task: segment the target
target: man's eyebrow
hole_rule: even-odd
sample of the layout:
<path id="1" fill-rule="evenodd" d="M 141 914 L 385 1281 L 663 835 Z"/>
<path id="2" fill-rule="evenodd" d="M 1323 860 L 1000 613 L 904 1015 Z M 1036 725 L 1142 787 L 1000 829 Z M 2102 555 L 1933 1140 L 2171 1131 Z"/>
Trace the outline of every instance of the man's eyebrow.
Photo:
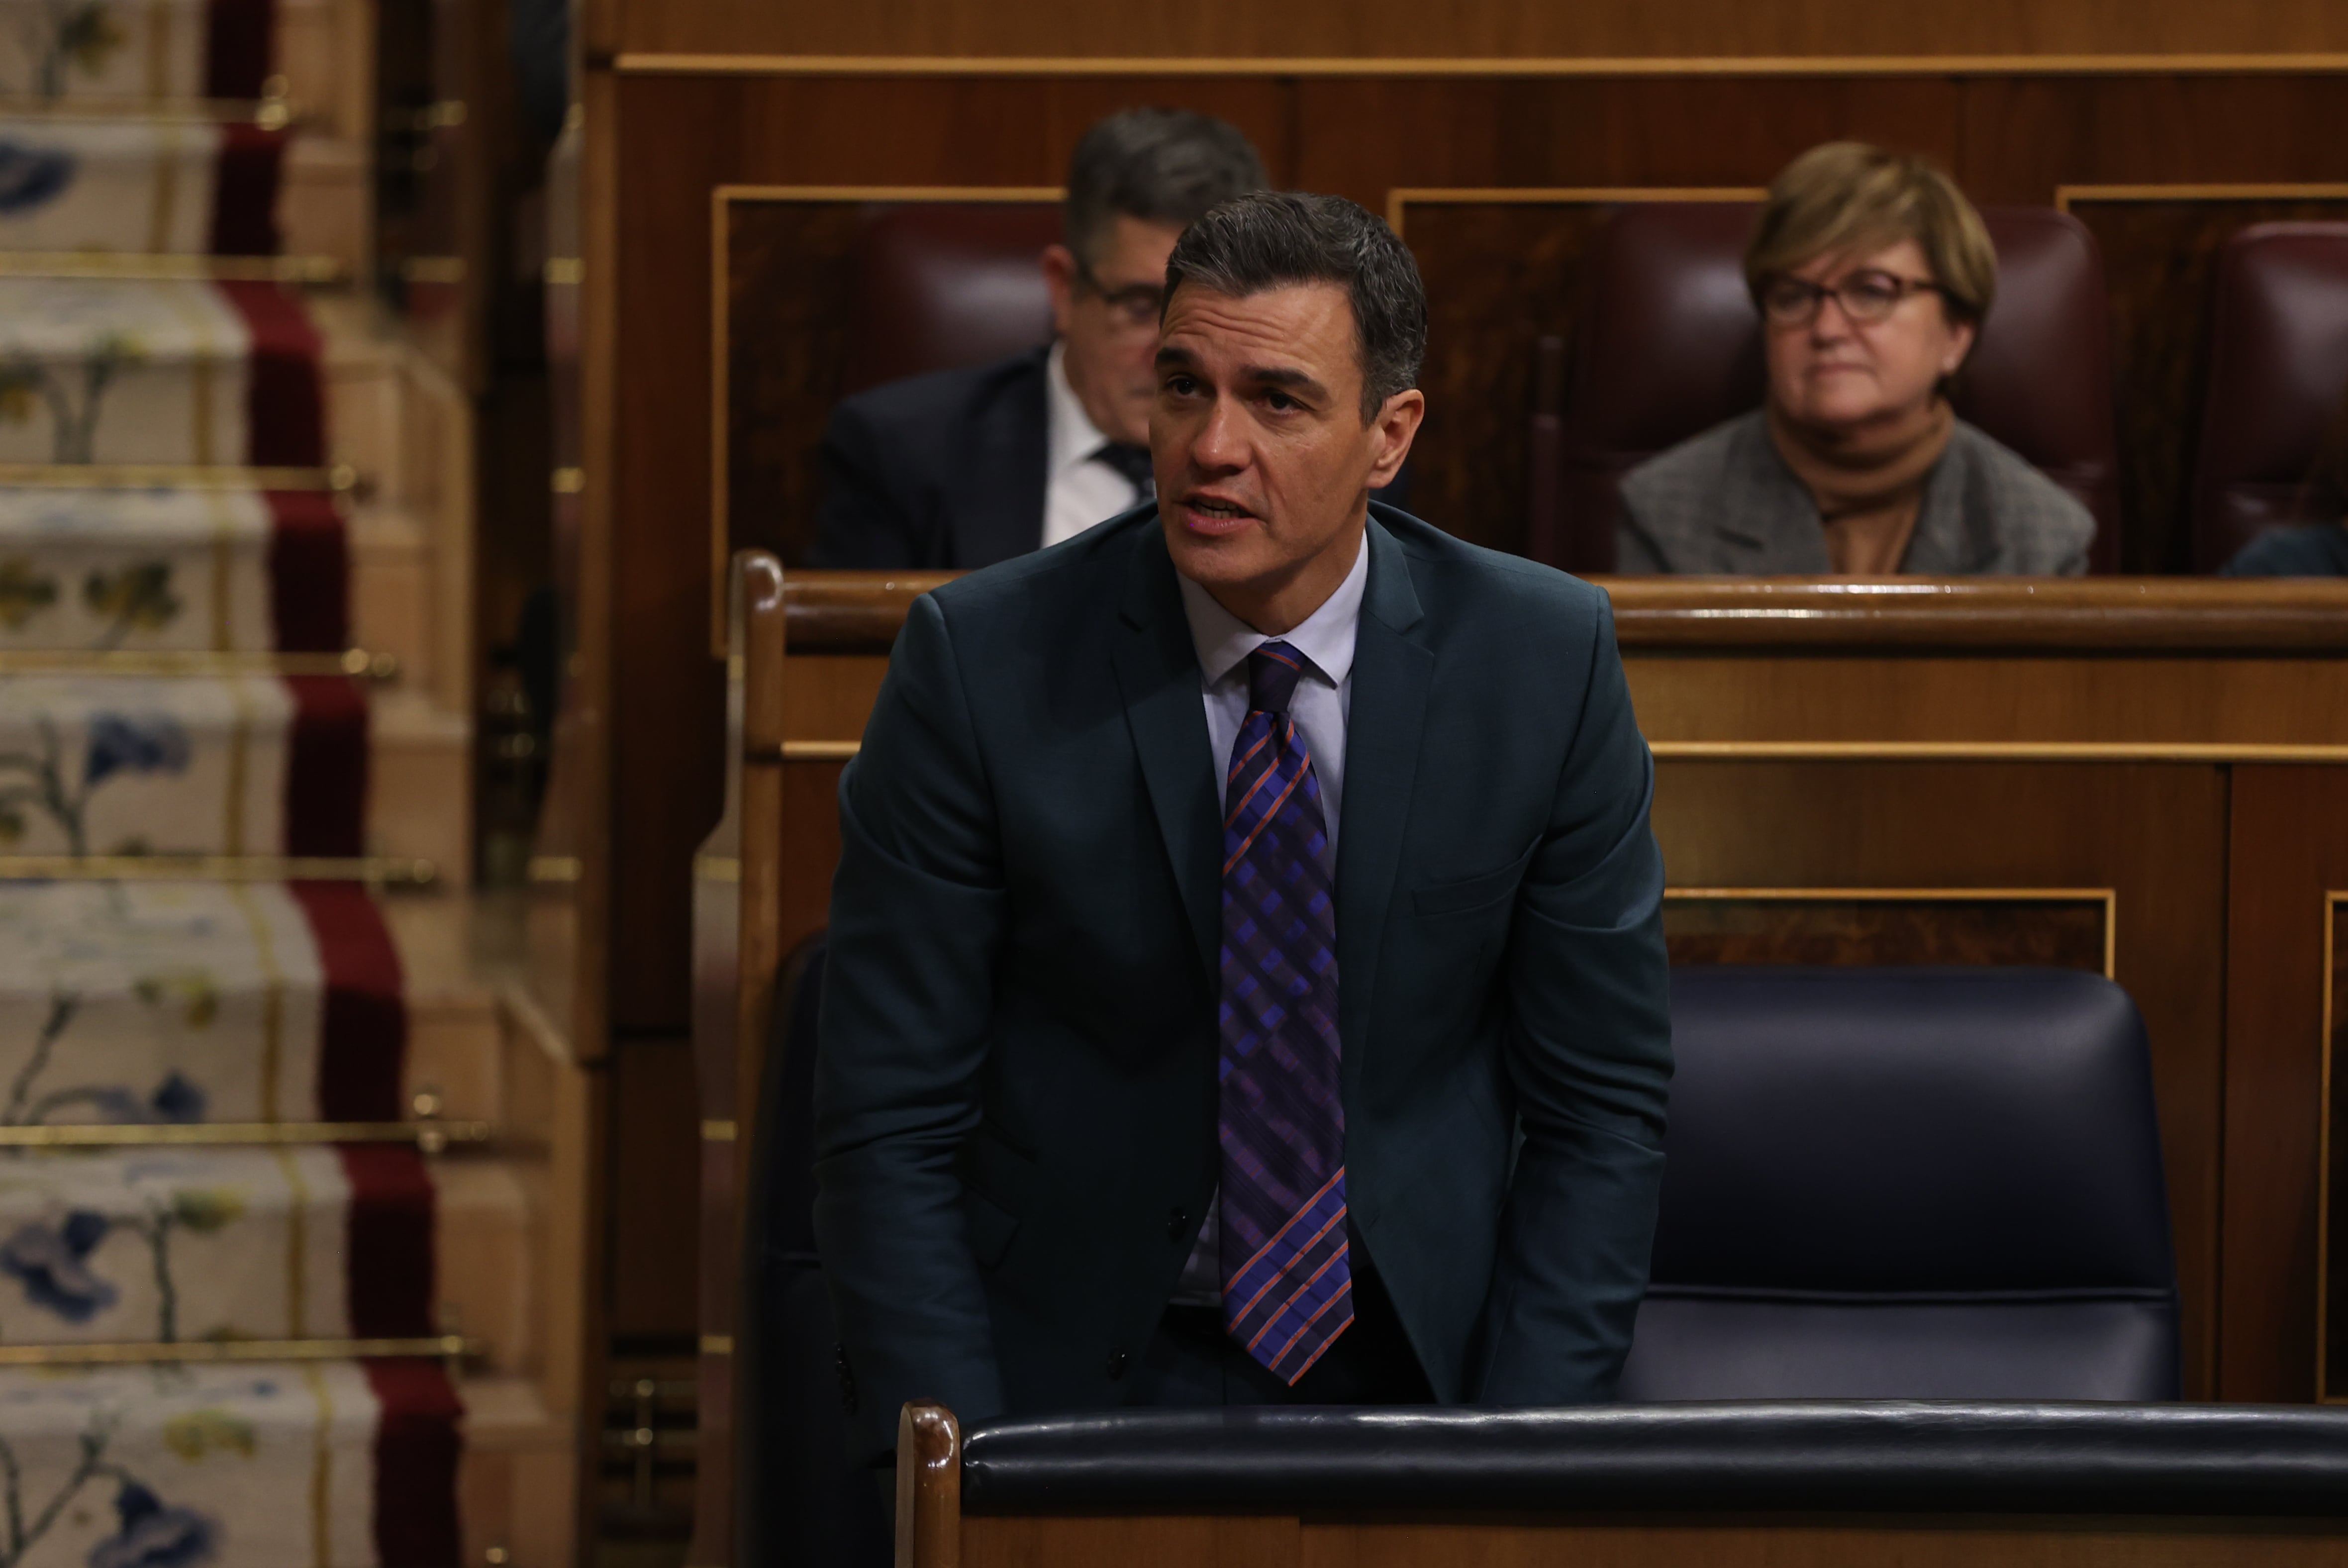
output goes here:
<path id="1" fill-rule="evenodd" d="M 1160 367 L 1174 366 L 1194 366 L 1196 362 L 1195 356 L 1189 350 L 1175 346 L 1164 346 L 1157 351 L 1154 363 Z"/>
<path id="2" fill-rule="evenodd" d="M 1241 375 L 1247 379 L 1259 384 L 1294 389 L 1314 396 L 1327 397 L 1327 388 L 1315 378 L 1301 369 L 1287 367 L 1245 366 Z"/>

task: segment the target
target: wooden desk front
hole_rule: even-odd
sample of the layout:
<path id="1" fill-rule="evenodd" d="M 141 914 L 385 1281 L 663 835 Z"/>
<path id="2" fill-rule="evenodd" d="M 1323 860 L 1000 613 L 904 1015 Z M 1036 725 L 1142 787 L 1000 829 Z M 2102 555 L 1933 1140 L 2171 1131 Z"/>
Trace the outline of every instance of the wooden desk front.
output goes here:
<path id="1" fill-rule="evenodd" d="M 2333 903 L 2348 894 L 2348 585 L 2147 581 L 1832 583 L 1620 579 L 1608 584 L 1640 720 L 1658 759 L 1654 823 L 1670 876 L 1665 923 L 1676 962 L 2053 964 L 2110 974 L 2137 999 L 2151 1039 L 2183 1298 L 2188 1398 L 2294 1401 L 2348 1392 L 2340 1332 L 2323 1333 L 2327 1150 Z M 937 579 L 783 573 L 768 555 L 741 557 L 728 816 L 696 865 L 696 1030 L 705 1119 L 731 1131 L 754 1094 L 776 960 L 822 926 L 838 847 L 834 794 L 880 683 L 905 603 Z M 732 1188 L 746 1146 L 713 1141 L 705 1165 L 704 1322 L 730 1346 L 734 1273 Z M 716 1358 L 705 1377 L 705 1429 L 719 1390 L 731 1370 Z"/>

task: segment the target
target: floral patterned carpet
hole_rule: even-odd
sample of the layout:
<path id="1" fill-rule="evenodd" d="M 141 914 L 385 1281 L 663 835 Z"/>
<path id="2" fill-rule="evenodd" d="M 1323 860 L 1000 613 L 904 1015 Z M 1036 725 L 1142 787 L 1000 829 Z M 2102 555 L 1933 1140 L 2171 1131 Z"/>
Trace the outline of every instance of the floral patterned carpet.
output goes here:
<path id="1" fill-rule="evenodd" d="M 171 1140 L 198 1126 L 398 1120 L 407 1025 L 397 952 L 360 881 L 253 879 L 111 880 L 54 873 L 56 857 L 359 857 L 368 776 L 367 697 L 346 677 L 273 671 L 252 655 L 340 653 L 348 639 L 346 540 L 335 499 L 303 477 L 326 461 L 319 339 L 296 293 L 273 284 L 176 278 L 0 275 L 0 656 L 19 665 L 0 676 L 0 1568 L 449 1567 L 458 1554 L 455 1478 L 463 1412 L 437 1360 L 352 1357 L 343 1342 L 431 1336 L 437 1193 L 429 1162 L 400 1143 L 205 1144 Z M 287 132 L 251 123 L 269 60 L 266 0 L 0 0 L 0 249 L 21 257 L 252 255 L 274 250 L 276 188 Z M 42 1130 L 101 1129 L 110 1146 L 41 1147 Z M 243 655 L 238 666 L 132 661 L 139 655 Z M 263 1359 L 218 1360 L 222 1346 L 293 1341 Z M 193 98 L 243 101 L 243 111 L 153 109 Z"/>

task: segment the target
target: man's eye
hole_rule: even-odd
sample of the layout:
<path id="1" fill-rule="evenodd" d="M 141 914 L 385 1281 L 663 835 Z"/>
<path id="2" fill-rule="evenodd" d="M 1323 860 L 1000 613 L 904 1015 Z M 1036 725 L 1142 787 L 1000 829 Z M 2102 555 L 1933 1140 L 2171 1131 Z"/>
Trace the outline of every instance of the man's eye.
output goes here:
<path id="1" fill-rule="evenodd" d="M 1164 388 L 1168 393 L 1177 396 L 1189 396 L 1195 388 L 1195 382 L 1190 377 L 1178 374 L 1168 377 L 1164 383 Z"/>
<path id="2" fill-rule="evenodd" d="M 1295 400 L 1287 394 L 1275 391 L 1267 395 L 1267 403 L 1276 410 L 1286 410 L 1301 407 Z"/>

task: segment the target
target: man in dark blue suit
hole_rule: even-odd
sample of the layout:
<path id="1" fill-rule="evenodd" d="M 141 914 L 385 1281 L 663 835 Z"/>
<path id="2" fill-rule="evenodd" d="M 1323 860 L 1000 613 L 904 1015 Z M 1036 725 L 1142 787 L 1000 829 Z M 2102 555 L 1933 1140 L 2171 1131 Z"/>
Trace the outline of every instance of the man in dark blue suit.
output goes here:
<path id="1" fill-rule="evenodd" d="M 1425 298 L 1410 255 L 1377 219 L 1339 198 L 1261 194 L 1222 204 L 1192 225 L 1172 254 L 1150 431 L 1159 500 L 1043 552 L 961 579 L 915 602 L 839 802 L 841 839 L 818 1067 L 816 1229 L 835 1304 L 855 1454 L 881 1459 L 903 1400 L 941 1398 L 964 1418 L 1131 1404 L 1462 1401 L 1552 1406 L 1609 1398 L 1647 1277 L 1671 1062 L 1660 856 L 1647 823 L 1653 769 L 1634 719 L 1603 594 L 1553 570 L 1471 547 L 1368 496 L 1402 464 L 1421 419 Z"/>
<path id="2" fill-rule="evenodd" d="M 846 398 L 833 412 L 821 449 L 825 484 L 810 563 L 829 568 L 969 570 L 994 564 L 1061 541 L 1148 498 L 1148 420 L 1156 392 L 1153 363 L 1166 260 L 1184 226 L 1221 200 L 1264 187 L 1265 172 L 1254 149 L 1232 125 L 1189 110 L 1135 108 L 1109 116 L 1088 129 L 1071 156 L 1065 202 L 1066 243 L 1047 247 L 1040 259 L 1054 318 L 1054 341 L 994 364 L 911 377 Z"/>

